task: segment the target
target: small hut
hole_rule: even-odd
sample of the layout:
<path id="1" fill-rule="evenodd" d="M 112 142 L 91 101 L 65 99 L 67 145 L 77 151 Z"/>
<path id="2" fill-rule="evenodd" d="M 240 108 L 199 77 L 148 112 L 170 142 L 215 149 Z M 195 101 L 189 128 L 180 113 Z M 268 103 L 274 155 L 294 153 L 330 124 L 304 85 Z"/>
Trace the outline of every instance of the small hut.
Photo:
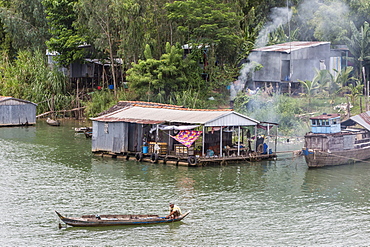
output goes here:
<path id="1" fill-rule="evenodd" d="M 229 109 L 223 110 L 190 109 L 179 106 L 147 102 L 123 101 L 113 107 L 100 116 L 93 119 L 92 152 L 100 154 L 105 152 L 114 156 L 125 155 L 126 157 L 135 156 L 138 161 L 148 157 L 153 163 L 159 160 L 182 162 L 192 165 L 204 164 L 209 162 L 216 163 L 222 163 L 226 161 L 266 158 L 274 157 L 275 155 L 264 142 L 262 137 L 257 137 L 257 127 L 262 124 L 258 121 Z"/>
<path id="2" fill-rule="evenodd" d="M 36 110 L 37 104 L 30 102 L 30 101 L 18 99 L 11 97 L 0 96 L 0 126 L 17 126 L 32 125 L 36 124 Z"/>

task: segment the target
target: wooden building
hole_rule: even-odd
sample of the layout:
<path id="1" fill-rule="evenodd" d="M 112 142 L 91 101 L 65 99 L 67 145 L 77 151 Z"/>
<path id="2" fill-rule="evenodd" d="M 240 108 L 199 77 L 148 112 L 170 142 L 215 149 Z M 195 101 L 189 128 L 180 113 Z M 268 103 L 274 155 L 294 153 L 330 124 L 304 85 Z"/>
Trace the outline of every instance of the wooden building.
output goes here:
<path id="1" fill-rule="evenodd" d="M 80 89 L 86 89 L 84 90 L 89 91 L 88 89 L 106 88 L 113 89 L 113 81 L 111 72 L 111 68 L 112 64 L 115 66 L 117 86 L 122 86 L 126 87 L 126 84 L 124 84 L 124 77 L 122 69 L 122 64 L 123 62 L 121 58 L 115 58 L 113 62 L 106 59 L 101 59 L 93 58 L 93 54 L 96 54 L 94 49 L 91 45 L 87 44 L 79 46 L 79 48 L 85 50 L 85 56 L 82 62 L 76 62 L 72 63 L 66 68 L 59 68 L 65 75 L 69 77 L 71 82 Z M 46 50 L 46 54 L 49 66 L 57 66 L 54 57 L 59 55 L 57 52 L 47 51 Z"/>
<path id="2" fill-rule="evenodd" d="M 12 97 L 0 96 L 0 126 L 13 126 L 32 125 L 36 124 L 36 110 L 37 104 L 33 103 L 29 101 L 18 99 Z"/>
<path id="3" fill-rule="evenodd" d="M 305 135 L 305 143 L 302 150 L 308 167 L 320 167 L 347 164 L 359 161 L 364 161 L 370 158 L 370 111 L 368 111 L 352 117 L 344 122 L 340 123 L 340 114 L 325 114 L 315 117 L 311 117 L 311 131 Z"/>
<path id="4" fill-rule="evenodd" d="M 204 165 L 208 163 L 223 163 L 227 161 L 246 160 L 255 160 L 265 158 L 271 158 L 276 156 L 264 141 L 264 137 L 258 138 L 256 127 L 262 123 L 232 110 L 215 110 L 191 109 L 173 105 L 145 102 L 135 102 L 123 101 L 98 117 L 90 119 L 93 121 L 92 151 L 97 154 L 108 154 L 115 157 L 122 156 L 128 157 L 133 156 L 140 161 L 146 158 L 153 162 L 161 161 L 166 162 L 180 162 L 190 165 Z"/>

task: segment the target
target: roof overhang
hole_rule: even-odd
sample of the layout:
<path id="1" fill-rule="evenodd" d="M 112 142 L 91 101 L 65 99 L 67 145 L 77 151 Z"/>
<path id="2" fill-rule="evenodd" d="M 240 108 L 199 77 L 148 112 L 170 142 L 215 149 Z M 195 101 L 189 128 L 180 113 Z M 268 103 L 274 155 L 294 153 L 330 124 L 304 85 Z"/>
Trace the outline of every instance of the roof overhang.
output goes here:
<path id="1" fill-rule="evenodd" d="M 94 118 L 90 119 L 94 121 L 107 122 L 125 122 L 147 124 L 198 124 L 206 126 L 250 126 L 256 125 L 260 122 L 258 121 L 230 110 L 211 110 L 180 108 L 149 107 L 139 106 L 131 106 Z"/>

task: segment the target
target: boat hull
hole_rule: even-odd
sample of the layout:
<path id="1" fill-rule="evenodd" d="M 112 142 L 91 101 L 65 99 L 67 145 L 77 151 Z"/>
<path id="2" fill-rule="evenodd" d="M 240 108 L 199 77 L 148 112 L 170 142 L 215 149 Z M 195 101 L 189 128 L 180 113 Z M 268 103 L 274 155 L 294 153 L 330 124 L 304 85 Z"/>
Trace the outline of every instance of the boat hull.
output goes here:
<path id="1" fill-rule="evenodd" d="M 179 221 L 185 218 L 190 212 L 183 214 L 179 217 L 174 219 L 166 219 L 166 217 L 160 217 L 156 215 L 113 215 L 105 216 L 107 215 L 102 215 L 98 218 L 92 215 L 90 216 L 83 216 L 78 218 L 73 217 L 73 218 L 62 216 L 59 212 L 55 211 L 60 219 L 66 224 L 71 226 L 78 227 L 90 227 L 109 226 L 132 225 L 141 225 L 152 224 L 169 223 Z"/>
<path id="2" fill-rule="evenodd" d="M 328 152 L 317 150 L 303 149 L 303 154 L 304 154 L 307 165 L 312 168 L 319 167 L 332 166 L 348 164 L 369 159 L 370 159 L 370 147 L 365 147 L 367 148 L 356 149 L 344 150 L 340 151 Z"/>
<path id="3" fill-rule="evenodd" d="M 60 126 L 60 122 L 57 120 L 53 120 L 49 118 L 46 120 L 47 124 L 48 124 L 52 126 Z"/>

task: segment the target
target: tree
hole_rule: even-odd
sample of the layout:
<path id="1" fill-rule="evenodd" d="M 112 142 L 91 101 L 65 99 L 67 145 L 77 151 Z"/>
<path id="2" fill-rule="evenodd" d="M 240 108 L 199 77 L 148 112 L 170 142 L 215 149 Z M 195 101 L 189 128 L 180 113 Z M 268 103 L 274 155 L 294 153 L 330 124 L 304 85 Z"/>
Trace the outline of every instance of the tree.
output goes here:
<path id="1" fill-rule="evenodd" d="M 311 105 L 311 102 L 312 98 L 317 92 L 319 88 L 319 85 L 317 80 L 311 80 L 313 81 L 305 80 L 307 81 L 298 80 L 304 87 L 304 89 L 305 93 L 303 93 L 308 99 L 309 105 Z"/>
<path id="2" fill-rule="evenodd" d="M 152 58 L 149 51 L 146 51 L 147 57 L 145 60 L 141 60 L 136 64 L 132 64 L 132 68 L 127 71 L 127 79 L 131 88 L 136 91 L 138 95 L 141 95 L 140 100 L 157 101 L 167 103 L 171 102 L 173 93 L 177 93 L 194 90 L 203 96 L 207 94 L 209 90 L 206 86 L 201 78 L 200 68 L 190 55 L 184 59 L 182 48 L 178 46 L 172 46 L 167 42 L 166 49 L 166 53 L 162 55 L 159 60 Z M 150 48 L 146 45 L 146 49 Z"/>
<path id="3" fill-rule="evenodd" d="M 90 36 L 88 42 L 92 43 L 94 47 L 107 54 L 109 59 L 114 89 L 114 95 L 117 96 L 116 64 L 115 58 L 117 57 L 117 51 L 120 38 L 119 31 L 120 19 L 113 7 L 115 1 L 111 0 L 80 0 L 77 6 L 76 4 L 79 20 L 79 30 L 86 32 L 86 36 Z"/>
<path id="4" fill-rule="evenodd" d="M 16 49 L 20 49 L 45 50 L 45 41 L 50 37 L 43 7 L 40 0 L 14 0 L 9 2 L 6 6 L 0 8 L 0 16 L 5 32 L 11 36 L 12 44 Z"/>
<path id="5" fill-rule="evenodd" d="M 370 8 L 370 2 L 366 0 L 358 0 L 354 1 L 350 0 L 345 0 L 349 8 L 349 16 L 351 16 L 351 19 L 357 27 L 362 26 L 365 21 L 370 22 L 370 16 L 369 18 Z"/>
<path id="6" fill-rule="evenodd" d="M 112 6 L 112 11 L 115 11 L 120 24 L 117 26 L 120 39 L 118 46 L 118 52 L 122 57 L 127 64 L 134 62 L 136 63 L 143 53 L 144 44 L 148 43 L 147 33 L 151 31 L 147 24 L 150 19 L 146 17 L 148 5 L 144 0 L 140 2 L 136 0 L 117 0 Z"/>
<path id="7" fill-rule="evenodd" d="M 44 52 L 38 51 L 33 52 L 29 51 L 18 51 L 17 58 L 13 61 L 9 60 L 1 61 L 0 64 L 2 75 L 0 78 L 0 95 L 10 95 L 14 97 L 23 99 L 38 103 L 37 112 L 43 112 L 48 111 L 52 108 L 56 110 L 66 109 L 75 107 L 71 104 L 73 97 L 68 93 L 67 80 L 63 73 L 55 69 L 50 69 L 47 65 Z"/>
<path id="8" fill-rule="evenodd" d="M 337 87 L 342 88 L 346 86 L 347 86 L 348 82 L 351 81 L 355 80 L 355 78 L 351 76 L 352 70 L 353 72 L 353 67 L 349 66 L 339 71 L 335 70 L 336 74 L 335 78 L 334 76 L 334 82 L 339 86 Z"/>
<path id="9" fill-rule="evenodd" d="M 318 7 L 309 23 L 314 30 L 314 37 L 319 40 L 325 41 L 329 41 L 333 44 L 341 44 L 341 40 L 347 35 L 348 25 L 348 20 L 349 10 L 345 3 L 338 1 L 326 1 L 328 2 L 318 4 Z"/>
<path id="10" fill-rule="evenodd" d="M 74 8 L 78 0 L 43 0 L 42 2 L 45 8 L 46 17 L 49 22 L 50 28 L 50 32 L 52 36 L 46 43 L 49 49 L 52 51 L 58 52 L 58 56 L 53 58 L 63 66 L 68 68 L 68 64 L 69 65 L 74 62 L 82 59 L 84 55 L 84 50 L 80 49 L 79 46 L 85 43 L 86 39 L 78 34 L 78 30 L 74 27 L 74 23 L 77 18 Z"/>
<path id="11" fill-rule="evenodd" d="M 368 22 L 364 22 L 363 26 L 358 30 L 352 21 L 350 24 L 352 33 L 351 38 L 345 37 L 344 40 L 349 50 L 354 57 L 353 61 L 355 65 L 354 69 L 356 74 L 358 78 L 363 78 L 366 76 L 362 73 L 362 69 L 365 65 L 369 66 L 370 58 L 370 30 Z"/>
<path id="12" fill-rule="evenodd" d="M 233 5 L 224 1 L 216 0 L 190 0 L 188 1 L 176 1 L 166 5 L 169 20 L 173 22 L 177 29 L 176 31 L 182 34 L 185 42 L 192 44 L 194 49 L 198 45 L 205 47 L 209 50 L 208 56 L 213 53 L 215 54 L 217 61 L 221 67 L 226 63 L 234 63 L 241 48 L 242 44 L 242 31 L 240 27 L 240 22 L 242 19 L 241 13 L 235 12 L 232 7 Z"/>
<path id="13" fill-rule="evenodd" d="M 324 93 L 325 91 L 329 93 L 329 95 L 333 93 L 334 90 L 335 92 L 335 87 L 333 84 L 333 78 L 331 74 L 328 70 L 320 70 L 316 69 L 316 74 L 313 79 L 313 82 L 319 86 L 319 91 L 320 89 L 321 93 Z"/>
<path id="14" fill-rule="evenodd" d="M 355 81 L 342 89 L 347 90 L 349 90 L 348 96 L 350 96 L 352 104 L 353 105 L 355 105 L 355 102 L 358 96 L 361 95 L 362 95 L 362 93 L 364 85 L 360 84 L 360 82 L 359 81 Z"/>
<path id="15" fill-rule="evenodd" d="M 121 40 L 119 47 L 119 52 L 123 57 L 125 61 L 129 63 L 133 62 L 137 63 L 138 60 L 143 58 L 144 45 L 149 44 L 152 48 L 153 57 L 158 59 L 165 51 L 165 45 L 168 41 L 172 45 L 177 42 L 181 42 L 181 38 L 173 32 L 172 23 L 169 22 L 167 16 L 167 11 L 165 7 L 167 3 L 173 2 L 173 0 L 117 0 L 113 7 L 117 12 L 120 19 L 119 32 Z"/>
<path id="16" fill-rule="evenodd" d="M 14 55 L 14 50 L 12 46 L 12 40 L 10 34 L 6 32 L 6 28 L 4 24 L 0 18 L 0 50 L 7 54 L 11 57 Z M 0 9 L 3 10 L 9 7 L 10 3 L 9 1 L 0 1 Z"/>

